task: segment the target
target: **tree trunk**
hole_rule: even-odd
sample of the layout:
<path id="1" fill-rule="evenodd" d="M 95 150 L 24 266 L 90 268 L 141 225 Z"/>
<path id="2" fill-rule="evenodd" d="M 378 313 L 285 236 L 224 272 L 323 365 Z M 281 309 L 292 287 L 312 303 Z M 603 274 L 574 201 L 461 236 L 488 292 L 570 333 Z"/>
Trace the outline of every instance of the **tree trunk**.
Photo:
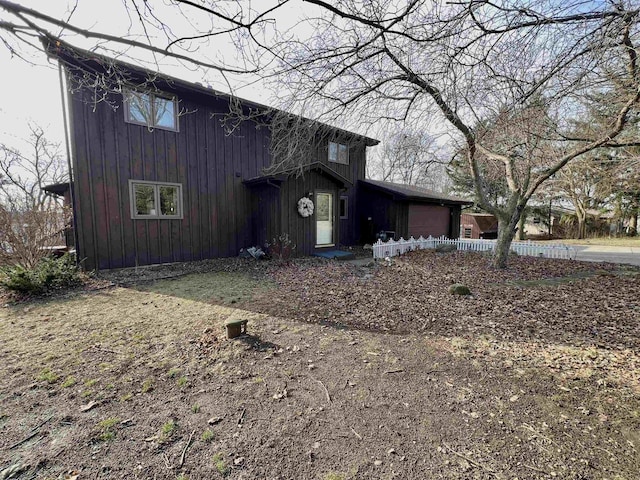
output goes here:
<path id="1" fill-rule="evenodd" d="M 525 230 L 526 216 L 527 218 L 526 211 L 525 213 L 524 211 L 520 217 L 518 224 L 518 240 L 522 241 L 525 240 Z"/>
<path id="2" fill-rule="evenodd" d="M 498 237 L 493 257 L 493 266 L 497 268 L 506 268 L 511 244 L 515 236 L 516 231 L 516 227 L 522 215 L 523 207 L 517 206 L 510 217 L 499 218 L 498 229 Z"/>
<path id="3" fill-rule="evenodd" d="M 577 224 L 577 238 L 580 239 L 584 239 L 586 236 L 586 215 L 582 213 L 579 209 L 576 210 Z"/>
<path id="4" fill-rule="evenodd" d="M 632 236 L 636 236 L 638 233 L 638 210 L 639 209 L 635 208 L 631 210 L 631 212 L 629 222 L 629 235 Z"/>

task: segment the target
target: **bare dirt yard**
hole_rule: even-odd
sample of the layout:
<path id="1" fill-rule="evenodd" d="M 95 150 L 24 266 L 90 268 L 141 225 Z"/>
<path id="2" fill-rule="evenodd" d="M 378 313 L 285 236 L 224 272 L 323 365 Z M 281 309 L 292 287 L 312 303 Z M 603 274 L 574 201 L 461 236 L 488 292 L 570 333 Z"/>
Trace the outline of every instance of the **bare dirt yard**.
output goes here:
<path id="1" fill-rule="evenodd" d="M 173 268 L 132 273 L 116 272 L 108 278 L 125 286 L 110 286 L 102 279 L 100 289 L 5 305 L 0 311 L 0 478 L 89 479 L 101 478 L 232 479 L 591 479 L 632 480 L 640 476 L 640 272 L 633 267 L 515 257 L 506 271 L 493 271 L 484 255 L 422 251 L 373 266 L 306 260 L 285 265 L 235 260 L 198 265 L 195 274 Z M 249 334 L 233 341 L 225 339 L 222 326 L 229 317 L 249 319 Z M 455 296 L 447 292 L 452 283 L 465 283 L 473 295 Z"/>

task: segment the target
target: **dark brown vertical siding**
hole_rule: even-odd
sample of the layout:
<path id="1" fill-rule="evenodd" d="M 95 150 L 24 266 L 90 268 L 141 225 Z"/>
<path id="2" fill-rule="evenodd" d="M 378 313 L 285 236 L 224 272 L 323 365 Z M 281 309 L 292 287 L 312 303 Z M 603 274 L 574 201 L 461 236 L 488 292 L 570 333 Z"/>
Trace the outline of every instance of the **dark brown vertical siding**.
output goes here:
<path id="1" fill-rule="evenodd" d="M 280 207 L 280 189 L 270 185 L 264 185 L 253 188 L 251 218 L 254 230 L 255 245 L 264 248 L 265 244 L 271 242 L 277 236 L 280 229 L 279 219 Z"/>
<path id="2" fill-rule="evenodd" d="M 298 214 L 297 205 L 299 199 L 312 193 L 311 199 L 315 202 L 315 195 L 317 191 L 328 192 L 333 195 L 334 227 L 334 242 L 338 243 L 340 236 L 340 223 L 337 219 L 337 214 L 339 190 L 334 180 L 320 173 L 313 171 L 306 171 L 303 176 L 297 178 L 293 177 L 283 182 L 280 188 L 280 232 L 276 232 L 274 236 L 287 233 L 291 240 L 296 246 L 296 253 L 308 255 L 315 251 L 316 235 L 315 215 L 310 217 L 303 218 Z"/>
<path id="3" fill-rule="evenodd" d="M 187 165 L 187 170 L 183 186 L 183 201 L 189 202 L 185 204 L 185 216 L 182 223 L 188 226 L 190 235 L 189 242 L 185 242 L 184 247 L 188 249 L 186 252 L 189 260 L 199 260 L 201 250 L 200 235 L 199 212 L 199 205 L 201 200 L 198 185 L 198 151 L 200 147 L 197 143 L 196 127 L 198 122 L 197 114 L 189 114 L 182 117 L 181 134 L 186 139 L 187 145 L 187 157 L 183 160 Z"/>
<path id="4" fill-rule="evenodd" d="M 374 234 L 378 233 L 382 230 L 386 231 L 389 230 L 397 232 L 399 226 L 398 223 L 400 220 L 398 216 L 399 205 L 391 196 L 372 191 L 363 187 L 361 191 L 358 216 L 363 219 L 364 224 L 370 216 Z M 366 232 L 363 232 L 364 236 L 361 241 L 367 242 L 371 242 L 375 239 L 366 237 Z"/>
<path id="5" fill-rule="evenodd" d="M 358 203 L 358 179 L 364 179 L 365 174 L 366 156 L 366 146 L 360 143 L 350 149 L 350 162 L 349 166 L 340 166 L 344 171 L 343 176 L 352 182 L 352 185 L 340 194 L 348 197 L 348 219 L 342 220 L 340 222 L 341 231 L 340 236 L 340 243 L 344 245 L 354 245 L 360 242 L 361 232 L 360 230 L 363 219 L 359 217 Z M 331 168 L 338 164 L 328 163 Z"/>
<path id="6" fill-rule="evenodd" d="M 178 94 L 182 111 L 190 112 L 179 117 L 179 133 L 125 123 L 121 95 L 111 95 L 108 100 L 118 108 L 114 109 L 106 101 L 94 106 L 89 95 L 84 100 L 79 92 L 70 96 L 75 190 L 77 198 L 76 221 L 79 242 L 78 251 L 88 269 L 102 269 L 237 255 L 239 249 L 254 242 L 263 243 L 283 233 L 289 233 L 301 254 L 313 253 L 315 245 L 315 217 L 304 219 L 297 214 L 297 200 L 319 190 L 330 191 L 334 196 L 334 208 L 337 220 L 340 194 L 349 197 L 349 220 L 335 222 L 335 244 L 353 244 L 359 241 L 363 211 L 358 204 L 357 180 L 364 178 L 365 145 L 351 146 L 349 165 L 328 163 L 326 144 L 320 145 L 312 161 L 320 161 L 353 183 L 341 191 L 333 179 L 316 171 L 306 172 L 303 178 L 293 178 L 283 182 L 280 189 L 266 185 L 258 189 L 245 186 L 243 180 L 259 176 L 270 163 L 269 130 L 247 122 L 231 135 L 226 135 L 219 116 L 228 112 L 228 101 L 194 93 Z M 132 220 L 130 211 L 129 179 L 163 182 L 179 182 L 183 188 L 183 220 Z"/>
<path id="7" fill-rule="evenodd" d="M 396 202 L 396 229 L 395 227 L 396 234 L 396 238 L 402 237 L 408 239 L 410 234 L 409 229 L 409 218 L 410 204 L 403 202 Z"/>
<path id="8" fill-rule="evenodd" d="M 451 218 L 450 225 L 449 238 L 459 238 L 460 234 L 461 212 L 461 206 L 457 205 L 455 206 L 451 206 L 450 209 Z"/>
<path id="9" fill-rule="evenodd" d="M 105 193 L 105 201 L 107 234 L 106 239 L 109 251 L 109 263 L 108 268 L 118 268 L 123 266 L 122 259 L 119 254 L 122 250 L 122 230 L 121 226 L 122 214 L 120 209 L 121 201 L 121 192 L 119 187 L 118 172 L 117 168 L 113 168 L 105 162 L 104 152 L 109 151 L 113 151 L 115 157 L 119 159 L 120 155 L 112 116 L 104 113 L 102 116 L 104 128 L 101 129 L 102 153 L 101 163 L 103 168 L 104 178 L 103 188 Z"/>
<path id="10" fill-rule="evenodd" d="M 212 209 L 212 193 L 215 194 L 216 189 L 209 181 L 207 172 L 208 166 L 207 158 L 210 147 L 207 142 L 207 117 L 205 109 L 198 109 L 195 115 L 196 119 L 195 130 L 196 134 L 195 143 L 196 148 L 195 167 L 196 178 L 195 179 L 195 187 L 197 191 L 196 204 L 197 213 L 196 218 L 199 229 L 199 234 L 198 243 L 199 247 L 195 253 L 199 259 L 208 258 L 212 256 L 213 246 L 216 242 L 212 237 L 211 220 L 210 213 Z"/>
<path id="11" fill-rule="evenodd" d="M 188 182 L 189 166 L 189 135 L 182 132 L 188 125 L 188 119 L 186 115 L 179 118 L 181 134 L 176 135 L 176 182 L 183 184 L 183 221 L 172 221 L 174 245 L 178 261 L 189 261 L 193 259 L 192 253 L 192 226 L 190 221 L 191 209 L 191 190 L 185 188 Z"/>
<path id="12" fill-rule="evenodd" d="M 114 109 L 104 101 L 94 107 L 89 94 L 75 93 L 69 96 L 75 190 L 77 199 L 75 223 L 78 231 L 78 254 L 87 269 L 103 269 L 234 255 L 253 240 L 250 191 L 241 180 L 257 176 L 270 162 L 268 147 L 268 129 L 258 129 L 252 124 L 245 125 L 233 136 L 226 136 L 215 114 L 227 112 L 229 107 L 222 101 L 199 98 L 180 98 L 182 107 L 189 112 L 179 118 L 179 132 L 156 129 L 150 132 L 146 127 L 125 123 L 121 96 L 113 95 L 108 99 L 120 108 Z M 129 184 L 130 179 L 181 183 L 183 187 L 183 220 L 131 220 Z M 274 214 L 277 207 L 273 203 L 268 206 Z"/>

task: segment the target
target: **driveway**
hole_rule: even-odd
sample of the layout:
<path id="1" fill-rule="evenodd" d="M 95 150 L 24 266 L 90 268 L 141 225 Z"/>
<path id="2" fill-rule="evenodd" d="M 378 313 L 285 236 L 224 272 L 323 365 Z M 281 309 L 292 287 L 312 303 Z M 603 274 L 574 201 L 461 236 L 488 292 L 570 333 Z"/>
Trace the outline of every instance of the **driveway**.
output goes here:
<path id="1" fill-rule="evenodd" d="M 577 253 L 576 260 L 596 262 L 601 262 L 622 263 L 640 266 L 640 247 L 601 246 L 597 245 L 571 245 L 576 249 Z"/>

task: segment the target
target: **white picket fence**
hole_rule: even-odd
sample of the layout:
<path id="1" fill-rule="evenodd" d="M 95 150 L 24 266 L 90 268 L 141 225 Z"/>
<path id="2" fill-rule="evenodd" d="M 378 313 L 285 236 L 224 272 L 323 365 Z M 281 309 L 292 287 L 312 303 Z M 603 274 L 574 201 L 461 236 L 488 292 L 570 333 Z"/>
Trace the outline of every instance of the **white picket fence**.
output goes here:
<path id="1" fill-rule="evenodd" d="M 457 250 L 481 252 L 494 250 L 497 240 L 473 239 L 451 239 L 444 237 L 434 238 L 430 236 L 426 239 L 421 236 L 417 239 L 412 237 L 408 240 L 401 238 L 397 241 L 391 240 L 383 243 L 380 239 L 372 246 L 374 259 L 398 256 L 413 250 L 432 249 L 439 245 L 446 244 L 455 245 Z M 575 259 L 576 249 L 563 244 L 540 244 L 529 241 L 519 242 L 514 241 L 511 245 L 511 250 L 520 255 L 560 259 Z"/>

